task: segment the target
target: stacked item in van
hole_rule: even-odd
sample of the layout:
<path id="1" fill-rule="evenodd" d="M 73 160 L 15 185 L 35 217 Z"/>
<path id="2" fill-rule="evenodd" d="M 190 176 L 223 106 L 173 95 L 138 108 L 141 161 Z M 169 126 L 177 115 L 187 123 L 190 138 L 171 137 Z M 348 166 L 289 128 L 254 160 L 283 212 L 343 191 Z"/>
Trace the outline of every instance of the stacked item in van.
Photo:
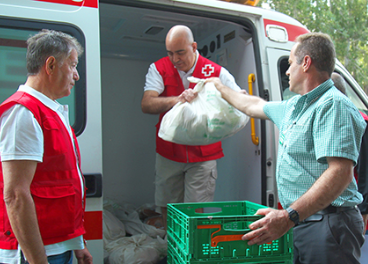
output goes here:
<path id="1" fill-rule="evenodd" d="M 135 264 L 156 264 L 167 255 L 167 242 L 164 238 L 167 232 L 163 229 L 162 217 L 154 211 L 154 206 L 147 204 L 137 208 L 131 205 L 120 205 L 108 200 L 104 202 L 103 220 L 104 219 L 103 233 L 104 247 L 104 264 L 120 264 L 124 263 Z"/>

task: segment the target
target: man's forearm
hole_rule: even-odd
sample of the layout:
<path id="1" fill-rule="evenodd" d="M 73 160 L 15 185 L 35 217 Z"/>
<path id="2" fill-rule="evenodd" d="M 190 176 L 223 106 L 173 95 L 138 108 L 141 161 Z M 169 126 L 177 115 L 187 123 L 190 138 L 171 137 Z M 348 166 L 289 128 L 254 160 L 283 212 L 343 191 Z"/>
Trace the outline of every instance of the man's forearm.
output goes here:
<path id="1" fill-rule="evenodd" d="M 268 119 L 263 110 L 263 108 L 266 103 L 262 98 L 256 96 L 252 96 L 247 94 L 236 91 L 228 87 L 221 83 L 221 81 L 217 78 L 212 78 L 211 81 L 213 81 L 215 86 L 221 93 L 222 98 L 226 100 L 230 104 L 247 115 L 251 117 L 264 119 Z"/>
<path id="2" fill-rule="evenodd" d="M 141 105 L 143 113 L 152 114 L 159 114 L 165 112 L 169 110 L 178 102 L 179 102 L 178 97 L 151 97 L 149 98 L 144 98 Z"/>
<path id="3" fill-rule="evenodd" d="M 30 187 L 37 165 L 37 161 L 21 160 L 15 160 L 2 162 L 4 185 L 4 199 L 9 220 L 14 234 L 20 245 L 25 256 L 30 264 L 36 263 L 39 264 L 48 263 L 39 229 L 35 206 L 34 201 L 31 195 Z"/>
<path id="4" fill-rule="evenodd" d="M 36 215 L 35 208 L 31 195 L 19 194 L 13 199 L 6 199 L 6 206 L 9 219 L 13 232 L 19 243 L 25 256 L 30 264 L 35 263 L 43 263 L 47 264 L 47 258 L 42 240 L 40 233 Z"/>
<path id="5" fill-rule="evenodd" d="M 331 204 L 347 187 L 352 180 L 352 165 L 349 166 L 348 163 L 352 164 L 352 162 L 348 160 L 344 159 L 335 160 L 331 163 L 329 163 L 329 167 L 320 177 L 307 192 L 291 205 L 293 209 L 299 212 L 300 220 L 303 220 L 313 214 L 325 208 Z M 348 162 L 342 166 L 338 166 L 341 161 Z"/>

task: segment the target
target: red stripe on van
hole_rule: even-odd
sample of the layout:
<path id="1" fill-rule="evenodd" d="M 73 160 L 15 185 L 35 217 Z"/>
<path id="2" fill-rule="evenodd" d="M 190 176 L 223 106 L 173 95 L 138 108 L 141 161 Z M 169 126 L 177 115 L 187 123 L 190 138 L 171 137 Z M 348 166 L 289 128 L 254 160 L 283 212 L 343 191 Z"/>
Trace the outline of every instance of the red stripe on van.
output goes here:
<path id="1" fill-rule="evenodd" d="M 310 31 L 304 27 L 293 25 L 277 21 L 266 19 L 264 19 L 264 25 L 266 36 L 267 38 L 266 26 L 269 25 L 275 25 L 283 27 L 287 30 L 288 36 L 288 40 L 291 41 L 295 41 L 296 38 L 300 35 L 307 33 L 311 32 Z"/>
<path id="2" fill-rule="evenodd" d="M 84 221 L 85 219 L 84 225 L 86 232 L 84 235 L 84 239 L 89 240 L 98 240 L 103 238 L 103 212 L 101 211 L 87 211 L 85 212 Z"/>
<path id="3" fill-rule="evenodd" d="M 75 0 L 34 0 L 37 1 L 47 2 L 54 3 L 63 4 L 67 5 L 82 6 L 87 7 L 98 8 L 98 0 L 81 0 L 83 1 Z"/>

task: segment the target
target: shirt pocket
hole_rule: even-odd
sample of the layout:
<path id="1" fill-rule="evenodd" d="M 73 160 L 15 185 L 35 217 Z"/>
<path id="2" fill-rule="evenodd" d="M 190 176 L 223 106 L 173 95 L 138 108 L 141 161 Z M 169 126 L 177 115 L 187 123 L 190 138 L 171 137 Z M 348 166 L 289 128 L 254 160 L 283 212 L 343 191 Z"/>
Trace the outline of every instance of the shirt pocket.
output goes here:
<path id="1" fill-rule="evenodd" d="M 313 143 L 312 145 L 313 139 L 312 135 L 310 132 L 310 126 L 306 125 L 295 124 L 290 130 L 286 139 L 284 143 L 286 148 L 288 148 L 290 154 L 291 153 L 300 154 L 305 151 L 310 152 L 313 147 Z"/>
<path id="2" fill-rule="evenodd" d="M 67 185 L 47 186 L 37 186 L 32 188 L 31 192 L 35 203 L 38 221 L 41 234 L 44 239 L 49 238 L 62 237 L 72 233 L 75 228 L 75 221 L 76 213 L 75 208 L 76 198 L 76 193 L 71 183 Z"/>

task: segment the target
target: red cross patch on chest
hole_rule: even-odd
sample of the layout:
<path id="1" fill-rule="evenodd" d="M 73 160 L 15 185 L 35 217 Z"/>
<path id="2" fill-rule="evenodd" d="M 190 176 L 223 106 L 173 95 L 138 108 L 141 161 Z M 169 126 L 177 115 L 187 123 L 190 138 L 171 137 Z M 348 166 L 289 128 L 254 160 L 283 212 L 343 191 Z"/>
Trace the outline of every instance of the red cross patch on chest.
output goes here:
<path id="1" fill-rule="evenodd" d="M 214 74 L 215 68 L 210 64 L 206 64 L 202 69 L 202 74 L 206 77 L 212 76 L 211 75 L 213 72 Z"/>

